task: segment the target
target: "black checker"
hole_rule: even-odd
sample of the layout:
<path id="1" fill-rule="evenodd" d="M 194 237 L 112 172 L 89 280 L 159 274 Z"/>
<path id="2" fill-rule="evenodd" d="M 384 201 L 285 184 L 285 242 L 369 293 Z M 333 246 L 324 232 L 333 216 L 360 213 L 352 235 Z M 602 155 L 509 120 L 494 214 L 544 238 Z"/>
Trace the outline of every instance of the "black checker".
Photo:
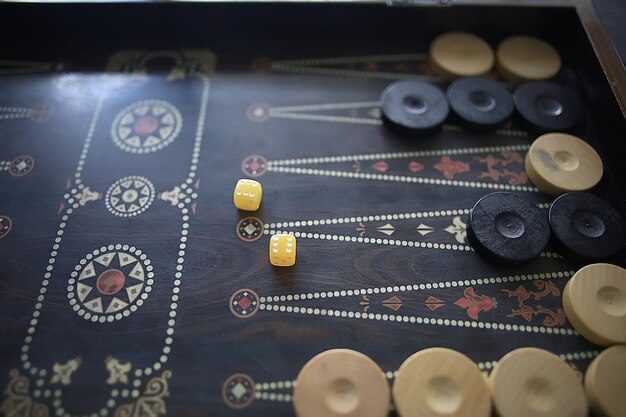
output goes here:
<path id="1" fill-rule="evenodd" d="M 445 95 L 438 87 L 425 82 L 408 80 L 395 82 L 386 87 L 380 98 L 383 119 L 387 124 L 414 132 L 427 131 L 437 128 L 444 122 L 449 113 L 449 106 Z"/>
<path id="2" fill-rule="evenodd" d="M 552 203 L 549 213 L 550 226 L 555 239 L 570 256 L 587 260 L 599 260 L 609 258 L 620 252 L 624 246 L 624 235 L 626 227 L 624 219 L 616 209 L 603 199 L 592 194 L 583 192 L 571 192 L 561 196 Z"/>
<path id="3" fill-rule="evenodd" d="M 447 91 L 447 96 L 450 106 L 455 114 L 460 117 L 463 121 L 476 127 L 487 128 L 494 128 L 506 121 L 512 114 L 514 107 L 511 93 L 499 82 L 485 78 L 479 77 L 469 77 L 456 80 L 449 87 Z"/>
<path id="4" fill-rule="evenodd" d="M 517 111 L 525 121 L 541 131 L 563 131 L 571 129 L 577 124 L 581 117 L 583 109 L 583 104 L 577 94 L 553 82 L 529 82 L 518 87 L 513 96 L 514 103 Z"/>
<path id="5" fill-rule="evenodd" d="M 547 214 L 530 201 L 519 195 L 507 192 L 495 192 L 482 197 L 473 207 L 467 226 L 467 235 L 469 243 L 479 255 L 494 261 L 507 264 L 519 264 L 529 262 L 538 256 L 545 249 L 550 237 L 550 232 Z"/>

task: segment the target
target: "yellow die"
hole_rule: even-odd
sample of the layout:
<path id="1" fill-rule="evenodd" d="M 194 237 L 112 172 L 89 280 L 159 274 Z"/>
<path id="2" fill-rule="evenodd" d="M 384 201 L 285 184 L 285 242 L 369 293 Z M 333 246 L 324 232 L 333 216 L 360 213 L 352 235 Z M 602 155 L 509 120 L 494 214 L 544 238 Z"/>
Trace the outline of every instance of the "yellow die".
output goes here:
<path id="1" fill-rule="evenodd" d="M 240 179 L 237 183 L 235 188 L 233 197 L 235 206 L 240 210 L 251 211 L 256 211 L 260 206 L 262 198 L 262 187 L 260 183 L 254 180 Z"/>
<path id="2" fill-rule="evenodd" d="M 286 234 L 276 234 L 270 239 L 269 254 L 271 264 L 275 266 L 294 266 L 296 259 L 296 239 L 294 236 Z"/>

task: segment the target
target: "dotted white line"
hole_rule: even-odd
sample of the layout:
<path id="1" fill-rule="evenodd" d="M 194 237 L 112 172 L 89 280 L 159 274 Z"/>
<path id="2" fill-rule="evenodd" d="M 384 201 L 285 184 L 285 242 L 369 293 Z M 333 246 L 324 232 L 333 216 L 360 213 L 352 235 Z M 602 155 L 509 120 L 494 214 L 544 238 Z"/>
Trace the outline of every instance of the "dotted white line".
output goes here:
<path id="1" fill-rule="evenodd" d="M 274 118 L 301 120 L 333 122 L 346 123 L 360 124 L 375 125 L 382 125 L 382 121 L 380 119 L 370 118 L 360 118 L 339 116 L 315 114 L 298 113 L 278 112 L 270 111 L 270 117 Z"/>
<path id="2" fill-rule="evenodd" d="M 423 61 L 428 59 L 428 54 L 422 53 L 411 53 L 407 54 L 374 55 L 364 56 L 344 57 L 322 58 L 310 59 L 273 61 L 273 63 L 277 65 L 321 65 L 328 64 L 351 63 L 381 62 L 398 61 Z"/>
<path id="3" fill-rule="evenodd" d="M 203 87 L 200 107 L 197 127 L 195 135 L 195 139 L 190 169 L 186 183 L 191 184 L 195 176 L 199 161 L 200 154 L 206 118 L 207 109 L 210 90 L 210 81 L 208 77 L 202 75 L 198 75 L 203 84 Z"/>
<path id="4" fill-rule="evenodd" d="M 261 392 L 255 392 L 255 399 L 260 400 L 274 401 L 283 402 L 292 402 L 292 395 L 287 393 Z"/>
<path id="5" fill-rule="evenodd" d="M 90 123 L 89 128 L 87 135 L 78 163 L 74 177 L 77 184 L 81 184 L 81 176 L 83 168 L 90 146 L 92 140 L 94 135 L 97 122 L 105 99 L 105 94 L 98 101 L 94 114 Z"/>
<path id="6" fill-rule="evenodd" d="M 32 109 L 28 108 L 20 107 L 4 106 L 0 106 L 0 112 L 9 112 L 26 113 L 30 113 Z"/>
<path id="7" fill-rule="evenodd" d="M 362 108 L 379 107 L 380 103 L 379 101 L 374 101 L 370 102 L 362 102 L 340 103 L 315 104 L 309 105 L 288 106 L 278 107 L 270 107 L 270 114 L 277 113 L 283 113 L 299 111 L 331 110 L 344 109 Z"/>
<path id="8" fill-rule="evenodd" d="M 284 381 L 260 382 L 255 384 L 255 391 L 277 390 L 278 389 L 290 389 L 294 387 L 297 381 L 294 380 L 282 380 Z"/>
<path id="9" fill-rule="evenodd" d="M 347 117 L 332 115 L 298 113 L 302 111 L 337 110 L 338 109 L 350 109 L 380 107 L 380 102 L 374 101 L 367 102 L 335 103 L 292 106 L 270 107 L 268 117 L 298 120 L 306 120 L 332 122 L 361 124 L 376 125 L 382 125 L 383 123 L 379 116 L 365 118 Z M 495 133 L 502 136 L 507 136 L 528 137 L 528 132 L 522 130 L 510 129 L 497 129 Z M 464 132 L 460 126 L 446 124 L 442 126 L 444 131 L 457 132 Z"/>
<path id="10" fill-rule="evenodd" d="M 189 231 L 189 210 L 186 206 L 197 198 L 197 194 L 188 189 L 189 196 L 178 205 L 182 215 L 182 224 L 179 248 L 174 277 L 169 316 L 162 352 L 155 363 L 142 369 L 135 369 L 131 384 L 136 389 L 113 389 L 105 407 L 96 412 L 84 417 L 102 417 L 107 416 L 117 403 L 116 397 L 129 398 L 138 398 L 140 394 L 137 388 L 141 387 L 143 375 L 149 376 L 163 367 L 169 359 L 174 332 L 184 260 L 185 252 Z M 75 174 L 75 181 L 78 186 L 63 196 L 71 206 L 62 217 L 46 270 L 40 291 L 25 339 L 20 358 L 23 369 L 33 375 L 46 376 L 47 370 L 38 368 L 31 363 L 29 355 L 30 348 L 36 328 L 52 273 L 67 222 L 70 216 L 79 205 L 75 201 L 73 196 L 83 188 L 80 177 L 95 129 L 105 98 L 103 95 L 98 102 L 93 115 Z M 201 113 L 198 124 L 192 164 L 196 164 L 199 155 L 203 132 L 206 109 L 209 95 L 209 84 L 208 77 L 201 77 L 204 83 L 201 107 Z M 34 395 L 49 398 L 53 393 L 54 397 L 52 404 L 55 408 L 55 413 L 59 416 L 68 417 L 72 415 L 63 408 L 62 399 L 62 390 L 58 389 L 53 392 L 49 389 L 38 389 L 45 385 L 45 380 L 39 379 L 36 385 L 37 389 Z M 148 275 L 147 285 L 152 285 L 152 281 L 150 261 L 141 254 L 140 259 L 147 265 Z M 114 249 L 132 249 L 127 245 L 118 244 L 103 248 L 103 250 Z M 196 167 L 192 166 L 189 176 L 183 188 L 192 183 Z M 76 280 L 76 273 L 69 279 Z M 68 286 L 68 292 L 75 289 Z M 136 304 L 143 303 L 141 299 Z M 97 321 L 103 321 L 97 316 Z"/>
<path id="11" fill-rule="evenodd" d="M 382 153 L 349 155 L 305 158 L 297 159 L 272 160 L 267 163 L 272 166 L 289 165 L 317 164 L 344 162 L 380 160 L 426 157 L 449 155 L 459 155 L 478 154 L 500 152 L 510 152 L 519 151 L 524 152 L 529 149 L 529 145 L 520 145 L 492 146 L 482 147 L 476 147 L 449 149 L 418 151 Z"/>
<path id="12" fill-rule="evenodd" d="M 541 252 L 540 255 L 541 257 L 552 258 L 556 258 L 561 259 L 564 257 L 560 254 L 555 252 Z"/>
<path id="13" fill-rule="evenodd" d="M 365 313 L 333 309 L 303 308 L 296 306 L 273 305 L 269 304 L 261 303 L 258 309 L 267 311 L 282 312 L 333 317 L 350 318 L 379 321 L 394 321 L 400 323 L 406 323 L 457 327 L 476 328 L 492 330 L 555 334 L 572 336 L 579 334 L 575 331 L 567 328 L 553 328 L 553 327 L 510 324 L 491 322 L 460 320 L 398 315 L 393 314 Z"/>
<path id="14" fill-rule="evenodd" d="M 275 166 L 270 164 L 267 168 L 267 171 L 304 175 L 328 176 L 371 180 L 393 182 L 400 182 L 459 187 L 517 191 L 532 192 L 540 192 L 535 186 L 525 186 L 491 183 L 485 183 L 473 181 L 455 180 L 432 178 L 382 174 L 366 173 L 344 171 L 289 167 Z"/>
<path id="15" fill-rule="evenodd" d="M 276 228 L 291 227 L 299 227 L 323 225 L 340 224 L 361 223 L 379 221 L 385 221 L 409 219 L 426 218 L 469 214 L 472 211 L 469 209 L 450 209 L 446 210 L 440 210 L 392 214 L 388 214 L 365 216 L 361 216 L 338 218 L 303 220 L 263 224 L 265 230 Z"/>
<path id="16" fill-rule="evenodd" d="M 460 251 L 473 251 L 472 247 L 465 245 L 449 244 L 401 240 L 393 239 L 360 237 L 318 233 L 311 233 L 275 230 L 273 229 L 263 233 L 268 235 L 283 234 L 291 234 L 298 238 L 303 238 L 321 240 L 327 240 L 351 242 L 395 246 L 414 247 L 418 248 Z"/>
<path id="17" fill-rule="evenodd" d="M 429 82 L 440 82 L 441 78 L 434 76 L 414 74 L 365 71 L 350 70 L 346 69 L 322 68 L 280 64 L 276 63 L 272 63 L 271 69 L 278 72 L 291 72 L 311 74 L 335 76 L 345 76 L 361 78 L 397 79 L 412 79 L 421 80 Z"/>
<path id="18" fill-rule="evenodd" d="M 501 283 L 552 279 L 568 277 L 573 275 L 576 271 L 558 271 L 552 272 L 492 277 L 451 281 L 445 281 L 431 282 L 419 284 L 408 284 L 383 287 L 378 287 L 344 290 L 336 290 L 317 292 L 289 294 L 272 296 L 261 296 L 258 302 L 263 303 L 267 302 L 274 303 L 290 301 L 309 300 L 323 298 L 332 298 L 379 294 L 429 290 L 441 288 L 462 287 L 493 284 L 501 284 Z"/>

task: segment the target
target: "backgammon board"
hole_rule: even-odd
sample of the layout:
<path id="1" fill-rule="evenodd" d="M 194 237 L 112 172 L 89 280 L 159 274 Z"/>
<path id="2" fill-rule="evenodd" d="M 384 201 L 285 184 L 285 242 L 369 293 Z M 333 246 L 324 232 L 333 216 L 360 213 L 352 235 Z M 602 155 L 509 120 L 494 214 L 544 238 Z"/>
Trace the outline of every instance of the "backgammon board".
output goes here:
<path id="1" fill-rule="evenodd" d="M 478 33 L 494 45 L 507 34 L 526 33 L 551 41 L 564 59 L 558 81 L 583 95 L 585 106 L 584 122 L 572 133 L 585 138 L 605 158 L 605 176 L 595 191 L 624 212 L 624 117 L 620 109 L 623 74 L 616 73 L 597 27 L 591 30 L 588 6 L 572 7 L 496 6 L 410 7 L 375 4 L 226 4 L 0 5 L 2 47 L 0 59 L 0 375 L 3 387 L 0 412 L 8 416 L 291 416 L 294 381 L 303 364 L 323 350 L 340 347 L 362 351 L 378 363 L 392 384 L 397 367 L 412 353 L 434 345 L 453 348 L 471 357 L 486 374 L 511 349 L 533 345 L 556 353 L 581 374 L 601 349 L 583 339 L 567 321 L 561 302 L 562 288 L 581 265 L 550 247 L 535 262 L 514 267 L 491 264 L 475 254 L 467 243 L 466 224 L 471 207 L 483 194 L 500 190 L 518 192 L 547 210 L 552 199 L 535 188 L 524 171 L 524 155 L 536 136 L 513 119 L 491 133 L 470 133 L 451 121 L 439 132 L 422 138 L 407 138 L 382 126 L 379 94 L 393 80 L 416 79 L 445 85 L 428 64 L 428 44 L 438 33 L 453 29 Z M 298 239 L 298 260 L 294 268 L 273 268 L 268 261 L 268 238 L 279 232 L 293 232 Z M 240 177 L 261 181 L 265 193 L 260 211 L 239 213 L 232 204 L 233 187 Z"/>

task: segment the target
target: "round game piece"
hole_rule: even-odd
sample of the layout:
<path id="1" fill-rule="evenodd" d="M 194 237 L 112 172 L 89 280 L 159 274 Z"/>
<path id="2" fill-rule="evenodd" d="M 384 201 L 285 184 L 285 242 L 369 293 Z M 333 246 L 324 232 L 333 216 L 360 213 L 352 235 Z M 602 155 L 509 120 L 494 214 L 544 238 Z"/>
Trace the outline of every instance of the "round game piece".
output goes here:
<path id="1" fill-rule="evenodd" d="M 539 39 L 528 36 L 512 36 L 501 41 L 496 50 L 497 62 L 497 68 L 500 75 L 508 81 L 516 84 L 528 81 L 533 81 L 544 80 L 553 77 L 559 72 L 561 65 L 561 59 L 557 51 L 549 44 Z"/>
<path id="2" fill-rule="evenodd" d="M 390 392 L 389 385 L 382 370 L 369 357 L 356 351 L 345 349 L 333 349 L 321 353 L 310 360 L 302 369 L 298 375 L 294 392 L 294 404 L 296 415 L 300 417 L 332 417 L 336 416 L 347 417 L 382 417 L 388 415 L 390 404 Z"/>
<path id="3" fill-rule="evenodd" d="M 617 210 L 604 200 L 592 194 L 580 192 L 564 194 L 555 200 L 550 207 L 549 216 L 550 227 L 556 240 L 574 257 L 592 260 L 601 260 L 613 256 L 623 249 L 624 245 L 625 222 Z"/>
<path id="4" fill-rule="evenodd" d="M 599 155 L 589 144 L 577 137 L 562 133 L 549 133 L 539 137 L 534 141 L 525 157 L 525 170 L 531 181 L 543 192 L 555 196 L 574 191 L 587 191 L 596 185 L 602 177 L 603 171 L 603 164 Z"/>
<path id="5" fill-rule="evenodd" d="M 611 347 L 603 351 L 592 361 L 586 372 L 585 377 L 584 385 L 590 405 L 597 415 L 609 417 L 626 417 L 626 397 L 624 394 L 626 391 L 626 346 L 622 345 Z"/>
<path id="6" fill-rule="evenodd" d="M 421 351 L 411 356 L 403 363 L 398 372 L 393 387 L 393 396 L 396 410 L 401 417 L 436 417 L 444 415 L 451 417 L 491 417 L 491 401 L 490 394 L 482 374 L 474 362 L 462 354 L 453 350 L 442 348 L 429 348 Z"/>
<path id="7" fill-rule="evenodd" d="M 607 346 L 626 343 L 626 270 L 615 265 L 603 263 L 598 263 L 584 266 L 569 280 L 563 291 L 563 305 L 566 316 L 575 329 L 588 340 L 598 345 Z"/>
<path id="8" fill-rule="evenodd" d="M 546 132 L 568 130 L 575 126 L 579 121 L 583 112 L 583 105 L 578 95 L 552 82 L 531 82 L 522 85 L 516 89 L 513 96 L 513 100 L 517 111 L 526 122 L 536 129 Z"/>
<path id="9" fill-rule="evenodd" d="M 541 253 L 549 241 L 550 233 L 547 215 L 534 204 L 525 198 L 516 194 L 507 192 L 494 192 L 479 199 L 472 209 L 467 226 L 467 235 L 469 243 L 479 255 L 501 263 L 512 264 L 519 264 L 531 261 Z"/>
<path id="10" fill-rule="evenodd" d="M 509 118 L 514 109 L 512 96 L 506 88 L 500 83 L 496 81 L 484 78 L 476 77 L 457 79 L 450 85 L 447 91 L 447 96 L 451 108 L 459 117 L 465 121 L 478 127 L 495 127 L 499 125 Z"/>
<path id="11" fill-rule="evenodd" d="M 581 380 L 571 367 L 555 355 L 545 350 L 534 348 L 522 348 L 511 351 L 502 358 L 491 373 L 487 382 L 491 391 L 494 407 L 500 417 L 587 417 L 588 408 Z"/>
<path id="12" fill-rule="evenodd" d="M 386 87 L 380 97 L 383 120 L 395 126 L 415 132 L 430 130 L 435 128 L 442 124 L 448 115 L 449 108 L 445 94 L 437 87 L 428 83 L 408 80 L 395 82 Z"/>
<path id="13" fill-rule="evenodd" d="M 430 57 L 434 69 L 444 77 L 450 79 L 461 77 L 468 77 L 485 75 L 490 71 L 495 62 L 495 56 L 491 47 L 482 39 L 474 35 L 463 32 L 449 32 L 439 36 L 431 43 L 430 50 Z"/>

